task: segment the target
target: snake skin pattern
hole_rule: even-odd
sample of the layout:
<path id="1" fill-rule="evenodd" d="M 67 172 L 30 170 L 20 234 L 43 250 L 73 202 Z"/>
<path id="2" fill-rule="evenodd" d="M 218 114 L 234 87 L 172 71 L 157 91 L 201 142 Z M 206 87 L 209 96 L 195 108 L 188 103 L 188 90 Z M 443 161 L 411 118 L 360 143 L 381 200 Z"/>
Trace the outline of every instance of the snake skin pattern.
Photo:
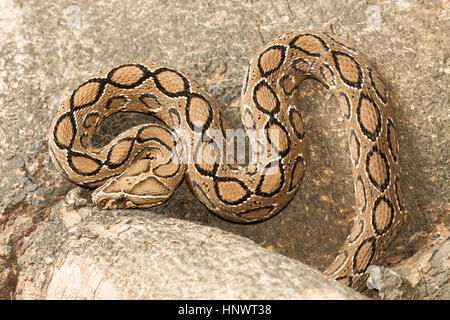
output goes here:
<path id="1" fill-rule="evenodd" d="M 346 123 L 356 199 L 356 211 L 353 228 L 326 274 L 347 285 L 360 290 L 364 287 L 366 267 L 374 263 L 399 232 L 404 220 L 403 193 L 400 185 L 399 146 L 393 112 L 386 88 L 375 70 L 361 53 L 345 41 L 328 33 L 304 33 L 292 32 L 279 37 L 260 50 L 251 61 L 245 76 L 242 92 L 241 115 L 244 128 L 241 133 L 249 139 L 249 153 L 255 160 L 243 165 L 233 163 L 234 156 L 225 155 L 223 146 L 227 145 L 229 129 L 217 101 L 188 76 L 170 67 L 150 63 L 121 65 L 99 74 L 84 82 L 66 99 L 52 125 L 49 135 L 50 154 L 56 166 L 67 179 L 79 185 L 96 189 L 92 197 L 99 208 L 105 209 L 150 207 L 161 203 L 169 198 L 184 176 L 194 193 L 209 210 L 226 219 L 237 222 L 254 222 L 269 218 L 284 208 L 297 192 L 304 173 L 307 157 L 307 139 L 305 135 L 303 119 L 298 106 L 298 86 L 306 77 L 318 80 L 337 97 Z M 102 120 L 117 112 L 138 112 L 151 114 L 161 120 L 165 125 L 151 123 L 136 126 L 121 133 L 104 147 L 94 147 L 91 138 Z"/>

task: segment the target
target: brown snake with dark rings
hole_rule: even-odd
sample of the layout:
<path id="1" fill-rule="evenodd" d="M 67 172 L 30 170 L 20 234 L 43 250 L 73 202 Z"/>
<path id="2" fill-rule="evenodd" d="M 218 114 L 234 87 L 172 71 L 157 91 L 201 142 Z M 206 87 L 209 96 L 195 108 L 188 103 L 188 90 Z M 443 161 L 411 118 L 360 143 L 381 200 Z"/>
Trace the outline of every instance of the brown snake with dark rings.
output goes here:
<path id="1" fill-rule="evenodd" d="M 400 184 L 399 151 L 396 126 L 387 90 L 376 72 L 365 57 L 345 41 L 328 33 L 302 33 L 294 32 L 279 37 L 261 49 L 253 58 L 246 73 L 242 92 L 241 115 L 244 128 L 241 133 L 249 138 L 250 160 L 244 165 L 237 165 L 226 156 L 223 147 L 227 142 L 229 131 L 217 101 L 188 76 L 169 67 L 150 63 L 122 65 L 96 75 L 82 84 L 66 99 L 52 125 L 49 136 L 50 152 L 56 167 L 71 181 L 82 186 L 97 188 L 91 197 L 100 209 L 148 207 L 157 205 L 169 198 L 186 173 L 188 183 L 196 195 L 207 208 L 223 218 L 237 222 L 253 222 L 269 218 L 286 206 L 296 193 L 304 173 L 307 156 L 307 139 L 298 103 L 299 96 L 298 85 L 306 78 L 316 79 L 328 88 L 338 99 L 346 124 L 356 198 L 356 212 L 353 228 L 332 264 L 326 271 L 329 276 L 359 290 L 363 289 L 366 268 L 375 262 L 400 231 L 404 219 L 403 196 Z M 92 136 L 102 120 L 113 114 L 125 111 L 147 113 L 159 118 L 166 126 L 153 123 L 136 126 L 121 133 L 101 149 L 93 145 Z"/>

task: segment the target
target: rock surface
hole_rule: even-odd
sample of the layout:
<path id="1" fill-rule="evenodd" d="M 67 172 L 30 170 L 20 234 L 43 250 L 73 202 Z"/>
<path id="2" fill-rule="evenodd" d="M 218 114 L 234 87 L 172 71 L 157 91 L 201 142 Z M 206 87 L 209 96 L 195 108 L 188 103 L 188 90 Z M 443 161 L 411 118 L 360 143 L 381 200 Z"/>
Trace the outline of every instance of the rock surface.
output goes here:
<path id="1" fill-rule="evenodd" d="M 368 288 L 374 288 L 379 292 L 380 298 L 393 300 L 408 299 L 430 299 L 449 300 L 450 296 L 449 280 L 450 278 L 450 239 L 448 230 L 439 228 L 427 245 L 423 246 L 417 253 L 392 268 L 388 268 L 380 266 L 371 266 L 367 269 L 370 274 L 368 281 Z"/>
<path id="2" fill-rule="evenodd" d="M 103 213 L 94 208 L 85 207 L 77 209 L 64 205 L 58 205 L 25 242 L 19 253 L 18 265 L 21 270 L 18 278 L 15 298 L 20 299 L 361 299 L 365 297 L 352 290 L 324 277 L 322 273 L 295 260 L 267 250 L 247 239 L 213 227 L 203 226 L 184 220 L 163 217 L 155 214 L 126 210 Z"/>
<path id="3" fill-rule="evenodd" d="M 30 239 L 38 240 L 36 232 L 51 231 L 49 219 L 57 212 L 53 208 L 74 186 L 59 176 L 49 162 L 47 142 L 48 128 L 61 102 L 79 83 L 97 72 L 122 63 L 148 61 L 163 63 L 180 69 L 195 78 L 222 102 L 226 117 L 235 125 L 238 121 L 237 109 L 242 76 L 249 59 L 262 45 L 278 35 L 293 30 L 321 30 L 330 31 L 350 40 L 374 62 L 391 91 L 398 121 L 402 176 L 408 219 L 400 235 L 379 264 L 391 266 L 405 261 L 426 247 L 439 225 L 448 228 L 448 201 L 449 197 L 448 170 L 449 149 L 448 100 L 449 67 L 448 60 L 449 1 L 372 1 L 368 3 L 354 0 L 337 3 L 329 0 L 283 1 L 170 1 L 155 0 L 113 1 L 73 1 L 2 0 L 0 7 L 0 298 L 47 297 L 47 293 L 29 280 L 36 278 L 41 285 L 55 279 L 35 264 L 48 262 L 50 272 L 58 254 L 67 258 L 57 263 L 74 261 L 79 265 L 84 259 L 56 245 L 50 255 L 43 243 L 33 245 Z M 150 211 L 140 211 L 129 214 L 144 217 L 154 212 L 169 217 L 189 219 L 246 237 L 263 247 L 323 270 L 331 261 L 349 231 L 353 215 L 353 196 L 346 135 L 337 103 L 317 83 L 310 81 L 302 85 L 301 105 L 311 143 L 308 167 L 299 193 L 282 213 L 263 223 L 248 225 L 231 224 L 211 215 L 183 183 L 168 202 Z M 71 233 L 64 228 L 47 238 L 59 243 Z M 445 294 L 435 295 L 430 283 L 425 295 L 415 296 L 432 299 L 443 298 Z M 34 263 L 40 278 L 28 272 Z M 43 250 L 32 255 L 26 248 Z M 116 222 L 104 221 L 103 229 Z M 97 213 L 101 217 L 117 213 Z M 103 251 L 107 258 L 108 246 Z"/>

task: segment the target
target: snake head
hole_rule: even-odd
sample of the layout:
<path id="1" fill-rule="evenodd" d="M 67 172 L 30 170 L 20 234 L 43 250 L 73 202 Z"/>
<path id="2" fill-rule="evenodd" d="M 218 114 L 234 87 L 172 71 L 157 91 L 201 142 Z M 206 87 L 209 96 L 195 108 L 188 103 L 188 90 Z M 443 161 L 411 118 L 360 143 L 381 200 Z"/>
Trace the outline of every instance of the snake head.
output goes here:
<path id="1" fill-rule="evenodd" d="M 170 163 L 164 163 L 155 167 L 154 158 L 147 156 L 138 160 L 132 164 L 121 174 L 108 180 L 104 185 L 98 188 L 93 192 L 92 197 L 93 202 L 101 209 L 119 209 L 149 207 L 159 205 L 171 196 L 183 177 L 185 167 L 180 165 L 180 170 L 177 170 L 174 176 L 165 177 L 159 174 L 158 168 L 162 168 L 166 171 L 160 171 L 164 174 L 168 172 L 171 173 L 171 168 Z M 162 166 L 169 166 L 167 168 Z"/>
<path id="2" fill-rule="evenodd" d="M 104 209 L 102 210 L 109 209 L 123 209 L 127 207 L 127 198 L 122 195 L 115 197 L 105 197 L 99 198 L 94 201 L 99 209 Z"/>

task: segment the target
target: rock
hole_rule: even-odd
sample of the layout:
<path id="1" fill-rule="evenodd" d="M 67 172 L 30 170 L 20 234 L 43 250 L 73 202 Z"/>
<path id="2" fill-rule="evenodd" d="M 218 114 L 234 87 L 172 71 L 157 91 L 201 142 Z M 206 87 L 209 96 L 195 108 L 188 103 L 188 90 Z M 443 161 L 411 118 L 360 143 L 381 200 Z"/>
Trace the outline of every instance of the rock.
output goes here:
<path id="1" fill-rule="evenodd" d="M 370 275 L 367 281 L 367 285 L 369 289 L 373 289 L 377 290 L 381 299 L 390 300 L 410 299 L 414 299 L 415 295 L 415 290 L 412 289 L 410 284 L 398 274 L 390 269 L 382 266 L 371 266 L 367 269 Z"/>
<path id="2" fill-rule="evenodd" d="M 409 259 L 403 261 L 392 269 L 395 272 L 410 283 L 415 292 L 413 298 L 417 299 L 442 300 L 450 300 L 450 240 L 448 227 L 441 225 L 436 232 L 431 235 L 432 240 Z"/>
<path id="3" fill-rule="evenodd" d="M 58 205 L 25 242 L 17 262 L 21 269 L 16 286 L 16 299 L 363 299 L 364 297 L 355 291 L 327 278 L 320 272 L 297 261 L 260 247 L 250 240 L 213 227 L 204 226 L 184 220 L 169 218 L 143 211 L 131 210 L 113 211 L 99 211 L 94 208 L 75 209 L 65 205 Z"/>
<path id="4" fill-rule="evenodd" d="M 376 289 L 381 299 L 429 299 L 450 300 L 450 286 L 449 282 L 450 276 L 450 241 L 448 229 L 442 224 L 434 234 L 434 239 L 424 246 L 415 254 L 411 257 L 403 261 L 394 267 L 389 268 L 378 266 L 371 266 L 367 269 L 370 275 L 367 281 L 369 289 Z"/>
<path id="5" fill-rule="evenodd" d="M 67 204 L 74 207 L 80 207 L 85 206 L 88 202 L 88 200 L 82 197 L 81 194 L 83 190 L 81 187 L 76 187 L 68 192 L 66 195 L 65 200 L 66 204 Z"/>

